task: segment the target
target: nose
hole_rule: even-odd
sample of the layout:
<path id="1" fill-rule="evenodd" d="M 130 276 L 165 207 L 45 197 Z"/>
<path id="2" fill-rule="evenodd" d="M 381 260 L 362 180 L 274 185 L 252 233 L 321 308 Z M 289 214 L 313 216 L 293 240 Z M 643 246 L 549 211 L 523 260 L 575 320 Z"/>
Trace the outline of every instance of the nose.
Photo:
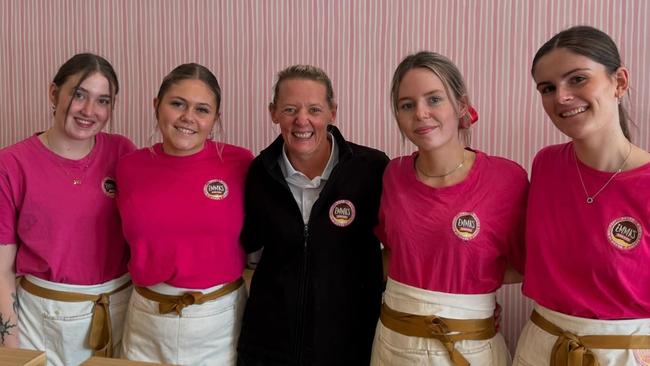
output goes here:
<path id="1" fill-rule="evenodd" d="M 185 109 L 181 115 L 181 118 L 180 118 L 182 122 L 191 123 L 192 119 L 193 121 L 191 109 L 187 108 L 188 109 Z"/>
<path id="2" fill-rule="evenodd" d="M 296 114 L 295 123 L 301 125 L 307 124 L 309 121 L 309 115 L 306 109 L 302 108 L 298 110 Z"/>
<path id="3" fill-rule="evenodd" d="M 567 88 L 563 87 L 558 87 L 556 93 L 556 99 L 558 103 L 563 104 L 567 103 L 573 100 L 573 96 L 571 92 Z"/>
<path id="4" fill-rule="evenodd" d="M 418 120 L 422 120 L 427 118 L 428 114 L 428 110 L 425 104 L 423 103 L 417 103 L 415 107 L 415 115 Z"/>
<path id="5" fill-rule="evenodd" d="M 88 100 L 84 101 L 83 105 L 80 111 L 80 113 L 84 116 L 91 116 L 93 111 L 93 107 L 92 102 L 90 99 L 86 99 Z"/>

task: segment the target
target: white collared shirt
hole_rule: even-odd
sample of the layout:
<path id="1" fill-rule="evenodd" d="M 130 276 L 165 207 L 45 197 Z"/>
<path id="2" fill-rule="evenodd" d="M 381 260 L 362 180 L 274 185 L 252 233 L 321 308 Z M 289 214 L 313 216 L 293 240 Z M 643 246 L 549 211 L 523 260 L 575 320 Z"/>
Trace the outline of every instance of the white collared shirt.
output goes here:
<path id="1" fill-rule="evenodd" d="M 302 214 L 304 224 L 308 223 L 313 204 L 317 200 L 325 182 L 329 179 L 330 174 L 338 162 L 338 147 L 332 134 L 329 132 L 328 137 L 332 145 L 330 156 L 327 164 L 321 175 L 310 179 L 300 171 L 295 170 L 290 162 L 283 145 L 282 153 L 278 160 L 281 169 L 284 177 Z"/>

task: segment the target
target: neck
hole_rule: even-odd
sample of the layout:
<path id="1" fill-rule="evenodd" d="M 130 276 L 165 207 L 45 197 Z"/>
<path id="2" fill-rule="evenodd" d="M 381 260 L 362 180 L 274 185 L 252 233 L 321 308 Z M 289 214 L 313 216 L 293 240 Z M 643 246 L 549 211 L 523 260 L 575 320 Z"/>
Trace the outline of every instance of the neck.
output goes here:
<path id="1" fill-rule="evenodd" d="M 290 162 L 294 169 L 304 174 L 310 179 L 312 179 L 322 174 L 326 167 L 331 154 L 332 144 L 328 137 L 328 143 L 327 148 L 319 149 L 322 151 L 317 151 L 313 154 L 308 156 L 294 156 L 284 150 Z"/>
<path id="2" fill-rule="evenodd" d="M 65 158 L 75 160 L 81 159 L 89 154 L 94 146 L 95 142 L 95 137 L 83 140 L 76 140 L 68 138 L 62 133 L 52 127 L 39 136 L 39 138 L 49 150 L 58 155 Z"/>
<path id="3" fill-rule="evenodd" d="M 599 136 L 586 139 L 574 139 L 573 141 L 576 154 L 579 160 L 586 165 L 594 169 L 601 171 L 614 172 L 621 168 L 621 165 L 630 152 L 631 144 L 625 137 L 620 130 L 612 133 L 603 134 Z"/>
<path id="4" fill-rule="evenodd" d="M 443 147 L 433 150 L 418 150 L 417 167 L 422 173 L 431 176 L 442 176 L 457 168 L 460 164 L 466 160 L 464 147 L 460 144 L 447 147 Z"/>

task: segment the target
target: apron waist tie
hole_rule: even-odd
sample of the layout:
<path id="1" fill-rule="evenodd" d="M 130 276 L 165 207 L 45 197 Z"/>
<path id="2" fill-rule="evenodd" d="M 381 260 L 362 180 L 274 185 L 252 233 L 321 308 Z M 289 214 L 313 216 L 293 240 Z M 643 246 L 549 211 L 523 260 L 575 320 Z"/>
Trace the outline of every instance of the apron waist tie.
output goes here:
<path id="1" fill-rule="evenodd" d="M 190 305 L 199 305 L 209 301 L 211 301 L 224 296 L 236 290 L 243 285 L 244 281 L 241 277 L 236 280 L 226 284 L 215 291 L 205 294 L 199 291 L 191 291 L 179 296 L 161 294 L 144 287 L 135 286 L 136 291 L 142 296 L 148 299 L 159 303 L 159 314 L 167 314 L 173 312 L 177 312 L 178 316 L 182 316 L 182 309 Z"/>
<path id="2" fill-rule="evenodd" d="M 89 347 L 93 350 L 93 355 L 101 357 L 113 357 L 113 351 L 112 328 L 109 308 L 110 302 L 110 296 L 121 291 L 126 289 L 131 285 L 131 281 L 128 281 L 116 289 L 110 292 L 97 295 L 86 294 L 54 290 L 42 287 L 31 282 L 27 278 L 23 277 L 19 282 L 21 287 L 26 291 L 36 296 L 50 300 L 68 302 L 84 302 L 89 301 L 94 303 L 88 342 Z"/>
<path id="3" fill-rule="evenodd" d="M 650 348 L 650 336 L 616 335 L 592 335 L 578 336 L 562 329 L 546 319 L 534 310 L 530 318 L 532 322 L 540 328 L 548 333 L 558 337 L 552 350 L 550 366 L 601 366 L 590 348 L 603 349 L 645 349 Z"/>
<path id="4" fill-rule="evenodd" d="M 380 319 L 383 325 L 392 330 L 403 335 L 426 338 L 432 338 L 441 342 L 448 351 L 452 363 L 456 366 L 469 366 L 470 364 L 454 346 L 455 342 L 463 340 L 485 340 L 490 339 L 496 335 L 495 323 L 492 317 L 484 319 L 452 319 L 435 316 L 423 316 L 400 312 L 392 309 L 384 303 L 381 308 Z"/>

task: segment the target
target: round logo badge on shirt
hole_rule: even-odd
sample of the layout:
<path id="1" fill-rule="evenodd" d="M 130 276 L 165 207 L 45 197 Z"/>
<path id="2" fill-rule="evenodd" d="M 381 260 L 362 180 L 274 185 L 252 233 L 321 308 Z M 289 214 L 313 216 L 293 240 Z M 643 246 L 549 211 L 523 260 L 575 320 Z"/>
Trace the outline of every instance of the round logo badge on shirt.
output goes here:
<path id="1" fill-rule="evenodd" d="M 221 180 L 215 179 L 207 182 L 204 186 L 204 194 L 209 198 L 215 200 L 221 200 L 225 198 L 228 194 L 228 188 L 225 182 Z"/>
<path id="2" fill-rule="evenodd" d="M 452 227 L 454 232 L 460 239 L 465 240 L 470 240 L 477 236 L 480 230 L 480 222 L 476 214 L 469 212 L 462 212 L 455 216 L 452 223 Z"/>
<path id="3" fill-rule="evenodd" d="M 106 177 L 102 180 L 101 187 L 103 191 L 108 197 L 113 198 L 115 197 L 116 190 L 117 188 L 115 180 L 111 177 Z"/>
<path id="4" fill-rule="evenodd" d="M 633 217 L 623 217 L 615 220 L 609 225 L 607 233 L 610 242 L 617 247 L 621 249 L 628 250 L 637 246 L 642 235 L 642 227 Z"/>
<path id="5" fill-rule="evenodd" d="M 356 213 L 353 203 L 347 200 L 338 200 L 331 205 L 329 212 L 329 216 L 332 223 L 337 226 L 341 227 L 345 227 L 349 225 L 354 221 Z"/>

